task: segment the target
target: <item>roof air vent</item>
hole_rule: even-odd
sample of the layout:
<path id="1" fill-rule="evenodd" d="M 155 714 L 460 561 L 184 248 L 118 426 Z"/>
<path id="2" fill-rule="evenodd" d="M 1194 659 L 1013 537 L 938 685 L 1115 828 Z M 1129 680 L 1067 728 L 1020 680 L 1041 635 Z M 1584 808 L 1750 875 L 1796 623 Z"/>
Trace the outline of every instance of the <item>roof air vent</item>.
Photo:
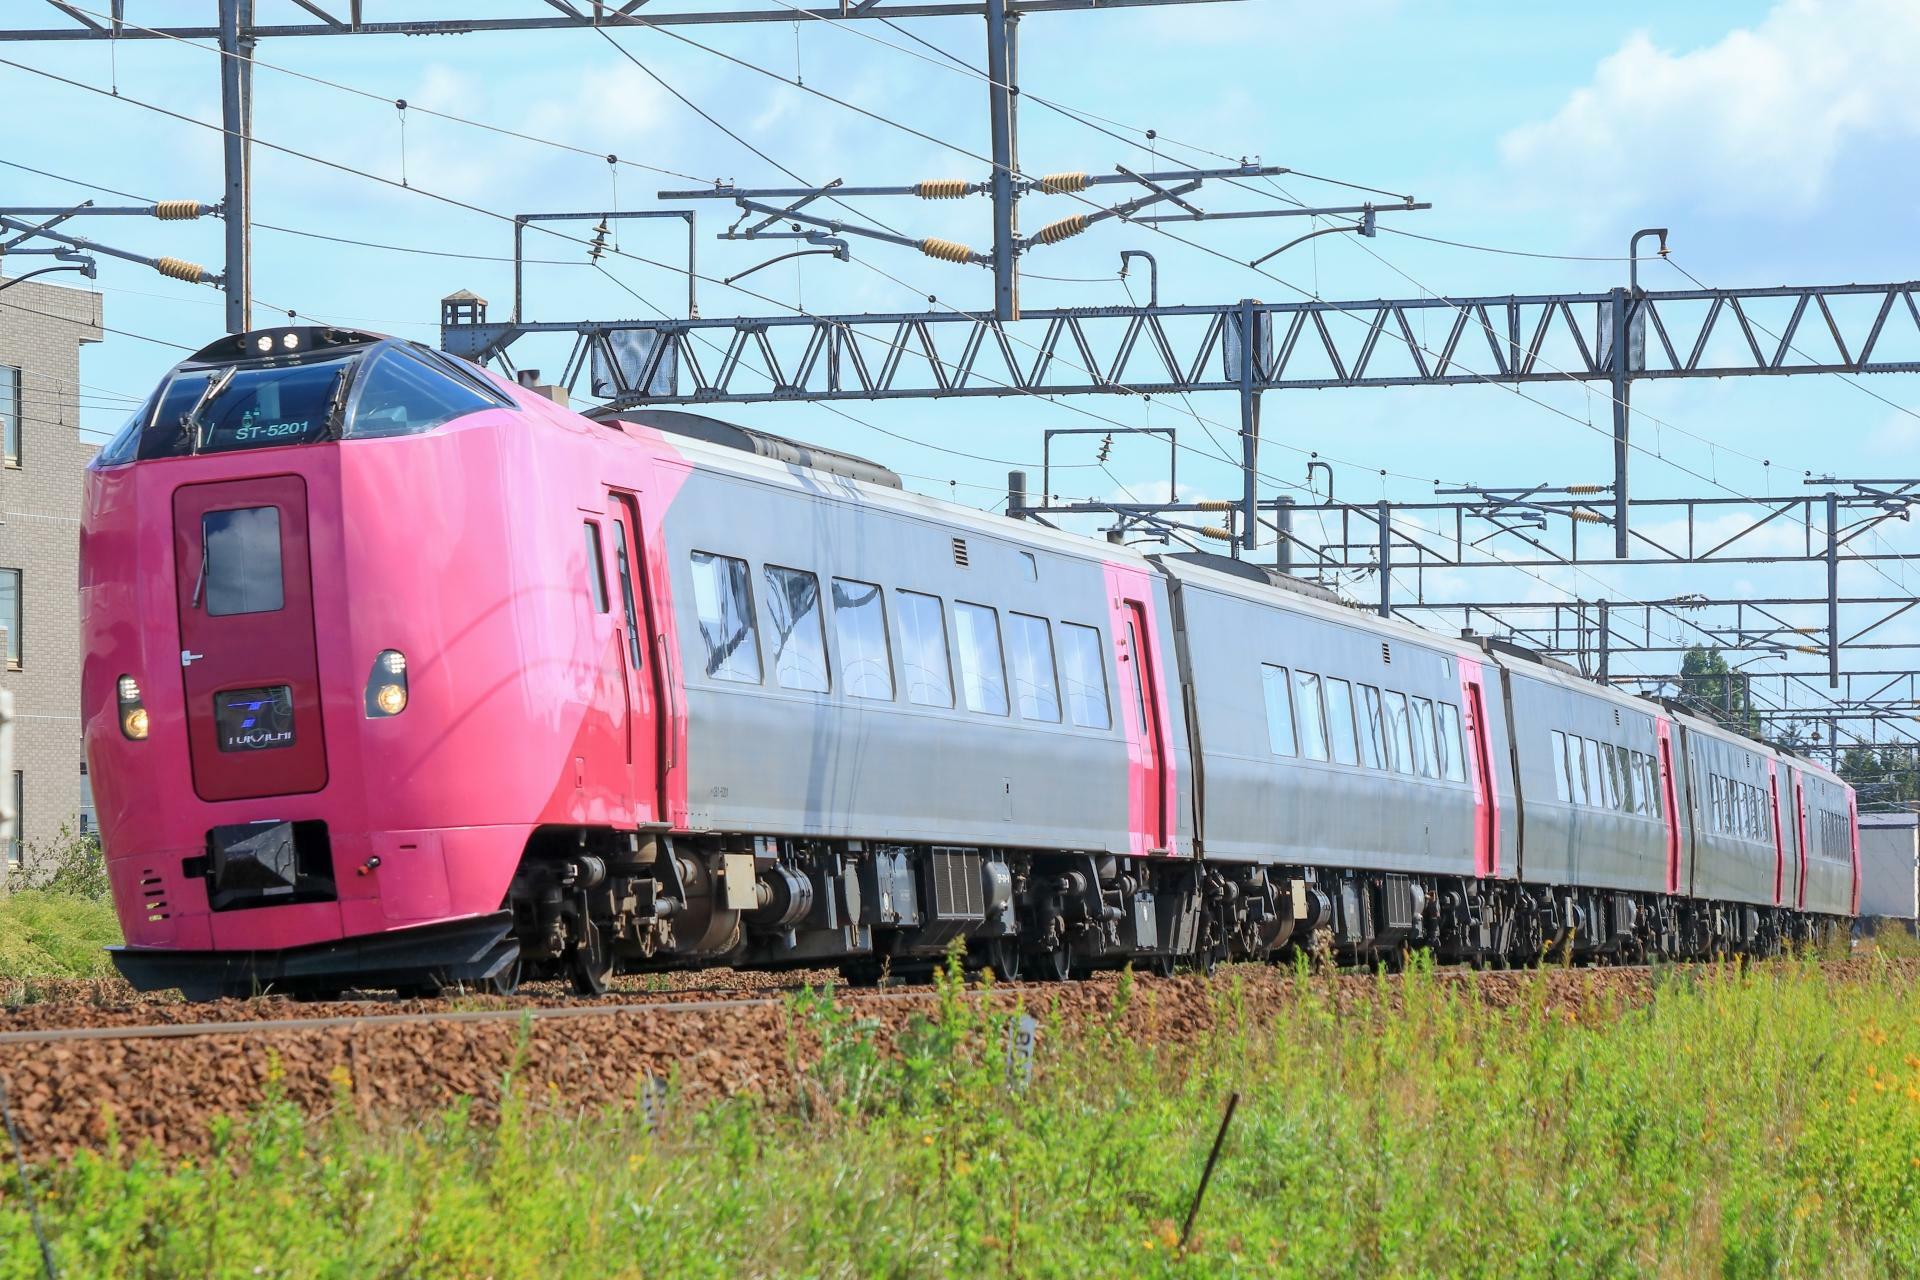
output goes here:
<path id="1" fill-rule="evenodd" d="M 955 537 L 951 540 L 953 558 L 956 565 L 963 568 L 969 567 L 969 550 L 965 538 Z"/>

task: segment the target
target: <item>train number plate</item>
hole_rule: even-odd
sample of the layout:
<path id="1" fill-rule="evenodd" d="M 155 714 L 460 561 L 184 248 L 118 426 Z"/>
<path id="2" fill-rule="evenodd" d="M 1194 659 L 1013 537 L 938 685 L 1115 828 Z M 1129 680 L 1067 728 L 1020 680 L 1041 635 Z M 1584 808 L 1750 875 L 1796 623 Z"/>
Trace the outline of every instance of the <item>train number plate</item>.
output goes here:
<path id="1" fill-rule="evenodd" d="M 293 746 L 295 739 L 290 685 L 228 690 L 214 695 L 216 731 L 219 749 L 224 752 L 255 751 Z"/>

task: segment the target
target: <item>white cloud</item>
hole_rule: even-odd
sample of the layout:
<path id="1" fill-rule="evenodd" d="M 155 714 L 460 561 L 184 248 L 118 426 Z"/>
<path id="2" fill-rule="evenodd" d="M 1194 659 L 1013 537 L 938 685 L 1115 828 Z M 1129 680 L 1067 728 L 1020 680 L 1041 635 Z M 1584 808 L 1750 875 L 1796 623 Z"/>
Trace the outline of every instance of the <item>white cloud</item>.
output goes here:
<path id="1" fill-rule="evenodd" d="M 1852 148 L 1880 143 L 1907 155 L 1920 135 L 1920 96 L 1912 91 L 1920 70 L 1920 7 L 1911 0 L 1782 0 L 1756 26 L 1733 30 L 1714 44 L 1679 54 L 1656 46 L 1645 33 L 1636 33 L 1598 65 L 1590 83 L 1574 91 L 1552 117 L 1510 131 L 1501 141 L 1502 156 L 1519 182 L 1598 222 L 1657 198 L 1663 207 L 1694 206 L 1716 211 L 1775 211 L 1804 216 L 1827 201 L 1835 168 Z"/>

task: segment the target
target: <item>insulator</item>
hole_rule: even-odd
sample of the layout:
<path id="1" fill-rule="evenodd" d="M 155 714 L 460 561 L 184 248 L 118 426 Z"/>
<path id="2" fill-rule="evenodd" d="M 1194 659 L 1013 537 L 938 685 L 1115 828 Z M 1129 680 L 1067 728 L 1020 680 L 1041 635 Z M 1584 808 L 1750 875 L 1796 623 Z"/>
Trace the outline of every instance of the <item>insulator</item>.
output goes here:
<path id="1" fill-rule="evenodd" d="M 1044 175 L 1038 180 L 1037 189 L 1041 194 L 1064 194 L 1084 191 L 1089 186 L 1089 174 L 1083 171 L 1055 173 Z"/>
<path id="2" fill-rule="evenodd" d="M 1598 513 L 1584 508 L 1575 508 L 1568 512 L 1570 519 L 1576 522 L 1595 523 L 1606 523 L 1606 518 Z"/>
<path id="3" fill-rule="evenodd" d="M 1221 512 L 1237 510 L 1240 504 L 1229 500 L 1202 500 L 1195 504 L 1199 510 Z"/>
<path id="4" fill-rule="evenodd" d="M 975 252 L 969 247 L 960 243 L 928 236 L 918 243 L 919 250 L 928 257 L 944 261 L 963 264 L 972 261 Z"/>
<path id="5" fill-rule="evenodd" d="M 1233 534 L 1228 529 L 1216 527 L 1200 527 L 1195 531 L 1201 536 L 1224 542 L 1233 542 Z"/>
<path id="6" fill-rule="evenodd" d="M 923 180 L 915 183 L 915 194 L 922 199 L 954 199 L 964 197 L 967 193 L 969 184 L 964 179 L 939 179 Z"/>
<path id="7" fill-rule="evenodd" d="M 1813 645 L 1794 645 L 1796 651 L 1804 654 L 1817 655 L 1826 651 L 1821 647 Z"/>
<path id="8" fill-rule="evenodd" d="M 1566 492 L 1575 495 L 1596 494 L 1606 491 L 1608 486 L 1592 483 L 1578 484 L 1568 486 Z"/>
<path id="9" fill-rule="evenodd" d="M 153 265 L 160 274 L 191 283 L 199 283 L 206 273 L 204 268 L 198 264 L 171 257 L 161 257 Z"/>
<path id="10" fill-rule="evenodd" d="M 1054 244 L 1079 234 L 1086 229 L 1087 215 L 1082 213 L 1072 215 L 1042 227 L 1029 238 L 1032 243 L 1043 245 Z"/>
<path id="11" fill-rule="evenodd" d="M 156 203 L 153 207 L 153 216 L 160 220 L 188 220 L 197 219 L 200 215 L 202 207 L 199 202 L 192 200 L 164 200 Z"/>

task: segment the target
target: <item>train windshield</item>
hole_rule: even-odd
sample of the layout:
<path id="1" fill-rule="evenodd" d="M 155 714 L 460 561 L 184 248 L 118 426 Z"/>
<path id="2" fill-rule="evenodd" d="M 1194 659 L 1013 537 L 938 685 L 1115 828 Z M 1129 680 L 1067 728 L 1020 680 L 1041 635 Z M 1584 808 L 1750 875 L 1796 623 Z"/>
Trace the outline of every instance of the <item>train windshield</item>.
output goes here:
<path id="1" fill-rule="evenodd" d="M 354 438 L 417 434 L 468 413 L 512 403 L 454 365 L 416 353 L 401 343 L 315 353 L 303 357 L 180 369 L 100 453 L 98 465 Z"/>

